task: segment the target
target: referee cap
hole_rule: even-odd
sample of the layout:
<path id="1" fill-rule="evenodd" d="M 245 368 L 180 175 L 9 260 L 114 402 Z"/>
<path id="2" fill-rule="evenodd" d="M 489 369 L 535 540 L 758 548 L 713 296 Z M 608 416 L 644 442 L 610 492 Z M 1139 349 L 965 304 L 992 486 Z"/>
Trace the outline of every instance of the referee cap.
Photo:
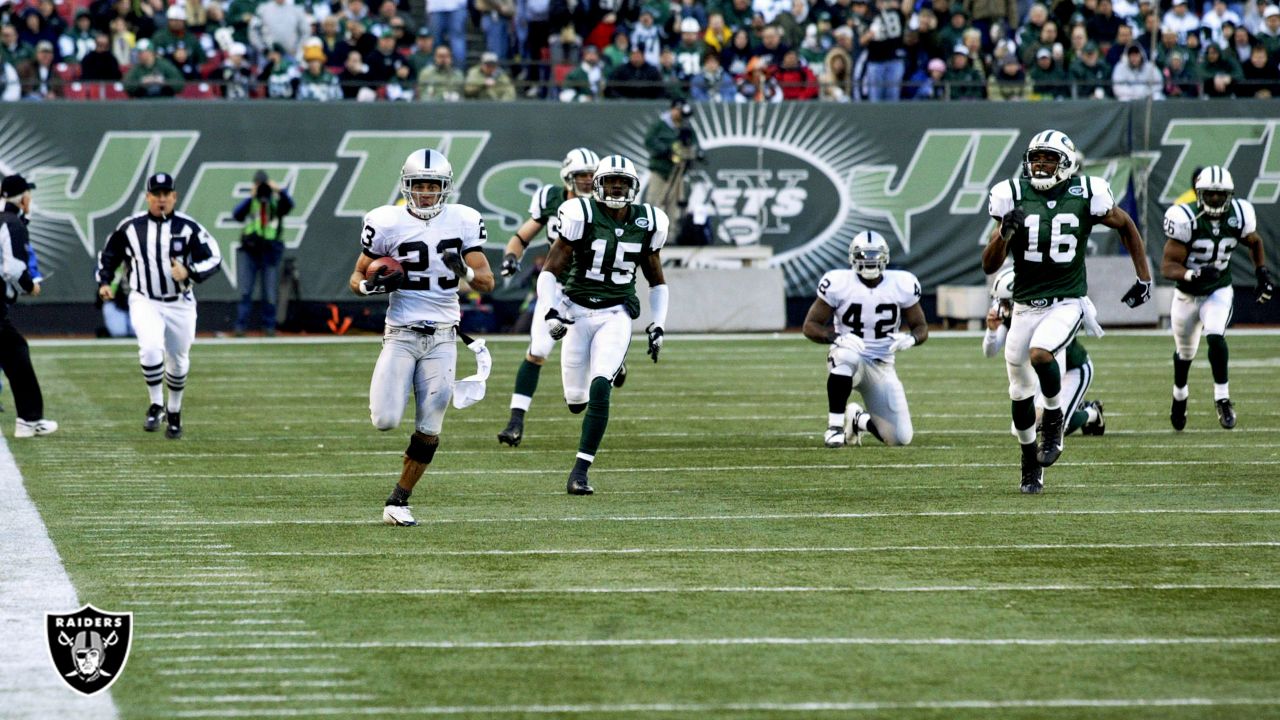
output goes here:
<path id="1" fill-rule="evenodd" d="M 160 172 L 154 174 L 147 179 L 146 188 L 148 192 L 152 192 L 171 191 L 175 190 L 175 179 L 171 174 Z"/>
<path id="2" fill-rule="evenodd" d="M 12 174 L 4 177 L 2 182 L 0 182 L 0 197 L 11 198 L 20 196 L 28 190 L 35 189 L 35 185 L 28 182 L 21 174 Z"/>

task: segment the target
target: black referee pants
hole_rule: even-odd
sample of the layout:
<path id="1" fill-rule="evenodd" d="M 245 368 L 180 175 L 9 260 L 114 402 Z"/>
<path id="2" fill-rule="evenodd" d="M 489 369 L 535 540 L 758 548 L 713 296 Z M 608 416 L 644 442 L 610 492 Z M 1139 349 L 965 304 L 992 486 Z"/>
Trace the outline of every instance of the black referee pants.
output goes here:
<path id="1" fill-rule="evenodd" d="M 7 303 L 0 299 L 0 364 L 7 378 L 14 397 L 15 409 L 18 418 L 27 421 L 35 421 L 43 418 L 43 399 L 39 383 L 31 363 L 28 343 L 10 320 Z"/>

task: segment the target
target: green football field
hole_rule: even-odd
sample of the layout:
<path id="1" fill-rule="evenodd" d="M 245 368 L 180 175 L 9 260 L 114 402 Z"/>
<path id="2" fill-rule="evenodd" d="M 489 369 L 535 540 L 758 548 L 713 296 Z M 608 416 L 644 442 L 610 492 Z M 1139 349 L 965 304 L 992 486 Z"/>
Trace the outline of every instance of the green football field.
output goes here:
<path id="1" fill-rule="evenodd" d="M 1105 402 L 1108 432 L 1101 438 L 1070 436 L 1041 496 L 1021 496 L 1003 362 L 982 358 L 980 337 L 936 337 L 899 357 L 916 433 L 911 447 L 822 448 L 826 409 L 824 349 L 801 339 L 670 339 L 656 367 L 633 340 L 628 385 L 614 392 L 609 431 L 592 473 L 594 497 L 563 494 L 582 419 L 564 409 L 556 364 L 547 366 L 518 450 L 497 444 L 523 342 L 494 340 L 495 369 L 486 401 L 447 415 L 440 452 L 412 499 L 420 528 L 386 528 L 379 520 L 412 425 L 381 434 L 368 422 L 367 391 L 379 339 L 350 342 L 196 342 L 180 442 L 141 431 L 146 398 L 132 343 L 38 345 L 32 350 L 51 416 L 63 426 L 53 437 L 8 442 L 83 603 L 136 614 L 132 655 L 112 693 L 124 718 L 271 717 L 496 717 L 1277 718 L 1280 706 L 1280 337 L 1238 333 L 1230 337 L 1237 430 L 1218 428 L 1204 348 L 1192 371 L 1190 421 L 1181 435 L 1168 426 L 1172 341 L 1165 336 L 1114 333 L 1087 341 L 1098 373 L 1088 397 Z M 461 352 L 459 376 L 473 372 L 470 353 Z"/>

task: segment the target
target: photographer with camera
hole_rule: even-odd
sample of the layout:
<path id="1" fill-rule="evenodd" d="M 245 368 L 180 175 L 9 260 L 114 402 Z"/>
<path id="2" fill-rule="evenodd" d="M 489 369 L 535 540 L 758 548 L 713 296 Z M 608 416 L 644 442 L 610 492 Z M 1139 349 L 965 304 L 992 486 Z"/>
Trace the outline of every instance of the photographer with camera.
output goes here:
<path id="1" fill-rule="evenodd" d="M 241 295 L 235 327 L 236 337 L 243 337 L 247 329 L 253 302 L 253 292 L 256 282 L 261 281 L 263 288 L 262 328 L 267 336 L 275 336 L 276 312 L 280 266 L 283 254 L 283 219 L 295 206 L 287 190 L 269 179 L 265 171 L 259 170 L 254 174 L 252 194 L 239 203 L 232 213 L 237 222 L 246 222 L 237 251 L 237 284 Z"/>
<path id="2" fill-rule="evenodd" d="M 684 219 L 684 210 L 687 200 L 684 177 L 689 162 L 699 160 L 704 156 L 690 122 L 693 114 L 692 105 L 684 99 L 672 100 L 670 110 L 664 113 L 647 131 L 644 142 L 649 154 L 649 165 L 650 173 L 644 202 L 660 208 L 666 213 L 672 224 L 669 235 L 679 237 L 679 228 Z"/>

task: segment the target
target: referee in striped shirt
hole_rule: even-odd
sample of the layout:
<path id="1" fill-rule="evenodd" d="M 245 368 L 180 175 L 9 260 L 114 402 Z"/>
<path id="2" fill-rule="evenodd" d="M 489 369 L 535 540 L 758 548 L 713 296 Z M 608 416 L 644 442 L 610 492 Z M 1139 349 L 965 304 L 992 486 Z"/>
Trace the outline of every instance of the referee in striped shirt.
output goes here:
<path id="1" fill-rule="evenodd" d="M 194 339 L 197 314 L 192 285 L 210 278 L 218 271 L 221 260 L 218 244 L 201 225 L 189 216 L 174 211 L 177 199 L 174 176 L 161 172 L 149 177 L 146 184 L 147 212 L 123 220 L 108 239 L 98 258 L 97 275 L 100 296 L 105 302 L 115 297 L 111 286 L 117 267 L 127 260 L 132 291 L 129 296 L 130 318 L 138 339 L 140 363 L 150 400 L 142 429 L 154 433 L 167 418 L 166 438 L 176 439 L 182 436 L 181 410 L 183 393 L 189 368 L 189 350 Z M 169 389 L 167 404 L 162 401 L 162 379 Z"/>

